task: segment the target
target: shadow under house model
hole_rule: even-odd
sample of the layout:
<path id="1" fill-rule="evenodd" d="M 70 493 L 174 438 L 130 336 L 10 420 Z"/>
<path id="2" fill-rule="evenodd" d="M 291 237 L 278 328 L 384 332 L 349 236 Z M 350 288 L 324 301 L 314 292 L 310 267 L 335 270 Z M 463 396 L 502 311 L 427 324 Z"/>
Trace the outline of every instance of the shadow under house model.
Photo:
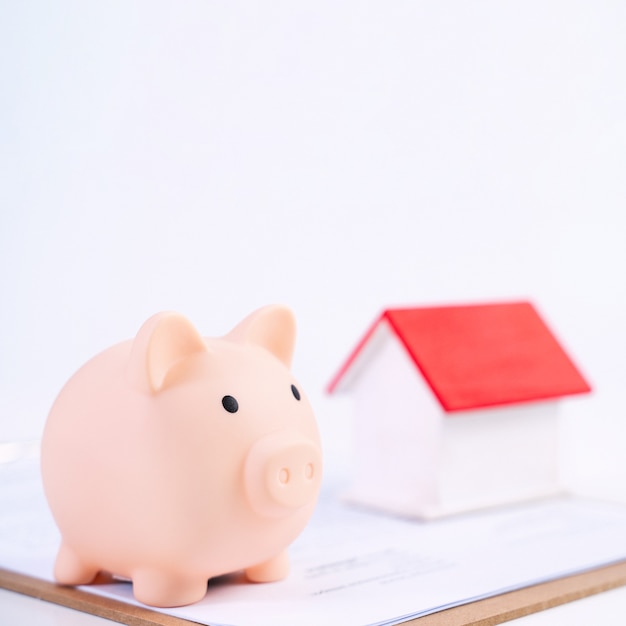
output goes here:
<path id="1" fill-rule="evenodd" d="M 329 385 L 329 392 L 352 391 L 355 401 L 355 475 L 350 500 L 399 514 L 428 518 L 559 493 L 557 401 L 564 396 L 589 392 L 589 386 L 530 302 L 516 302 L 478 305 L 388 309 L 380 315 Z"/>

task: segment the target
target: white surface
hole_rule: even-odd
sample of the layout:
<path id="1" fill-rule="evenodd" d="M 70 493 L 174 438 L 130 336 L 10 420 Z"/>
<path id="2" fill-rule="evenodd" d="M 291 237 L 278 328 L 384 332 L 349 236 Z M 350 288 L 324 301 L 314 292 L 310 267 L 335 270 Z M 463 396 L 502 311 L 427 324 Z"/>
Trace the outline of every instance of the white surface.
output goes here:
<path id="1" fill-rule="evenodd" d="M 514 620 L 506 623 L 517 626 L 556 626 L 560 625 L 577 626 L 586 626 L 600 622 L 603 626 L 623 626 L 626 607 L 626 587 L 616 589 Z M 102 626 L 114 624 L 111 621 L 78 612 L 0 589 L 0 626 L 30 626 L 34 624 L 41 626 Z"/>
<path id="2" fill-rule="evenodd" d="M 337 626 L 390 625 L 459 604 L 626 559 L 626 506 L 579 499 L 553 499 L 422 523 L 392 518 L 347 508 L 338 503 L 335 494 L 325 492 L 308 527 L 290 548 L 291 572 L 286 580 L 269 584 L 246 584 L 238 574 L 212 580 L 205 598 L 196 604 L 168 609 L 164 612 L 206 624 L 234 624 L 241 626 L 328 624 Z M 37 461 L 5 463 L 0 469 L 0 567 L 50 580 L 59 537 L 43 497 Z M 135 604 L 130 583 L 86 586 L 84 590 Z"/>

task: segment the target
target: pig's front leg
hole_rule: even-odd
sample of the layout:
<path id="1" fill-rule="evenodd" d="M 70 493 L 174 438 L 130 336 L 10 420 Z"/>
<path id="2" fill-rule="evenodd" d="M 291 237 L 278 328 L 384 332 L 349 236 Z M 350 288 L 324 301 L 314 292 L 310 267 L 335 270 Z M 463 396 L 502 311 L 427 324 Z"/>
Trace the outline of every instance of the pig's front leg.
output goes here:
<path id="1" fill-rule="evenodd" d="M 272 582 L 280 580 L 286 577 L 289 572 L 289 557 L 286 549 L 274 557 L 266 561 L 248 568 L 244 571 L 246 576 L 251 582 Z"/>
<path id="2" fill-rule="evenodd" d="M 62 542 L 55 562 L 54 573 L 56 579 L 60 584 L 77 585 L 90 584 L 98 574 L 99 568 L 85 562 L 73 549 L 63 542 Z"/>
<path id="3" fill-rule="evenodd" d="M 201 600 L 206 594 L 208 579 L 188 576 L 182 573 L 166 572 L 149 568 L 135 570 L 132 575 L 133 591 L 135 598 L 145 604 L 160 607 L 173 607 L 187 605 Z"/>

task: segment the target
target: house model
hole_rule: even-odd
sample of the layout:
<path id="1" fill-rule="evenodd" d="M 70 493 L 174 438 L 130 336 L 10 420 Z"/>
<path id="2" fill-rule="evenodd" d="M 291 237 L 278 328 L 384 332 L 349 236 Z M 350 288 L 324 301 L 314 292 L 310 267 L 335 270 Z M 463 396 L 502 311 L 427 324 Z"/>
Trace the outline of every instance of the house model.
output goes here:
<path id="1" fill-rule="evenodd" d="M 355 502 L 405 515 L 427 518 L 559 493 L 558 448 L 558 403 L 565 396 L 590 392 L 590 387 L 535 309 L 528 301 L 477 305 L 387 309 L 378 317 L 329 385 L 329 392 L 352 391 L 355 408 L 355 451 L 354 485 L 349 497 Z"/>

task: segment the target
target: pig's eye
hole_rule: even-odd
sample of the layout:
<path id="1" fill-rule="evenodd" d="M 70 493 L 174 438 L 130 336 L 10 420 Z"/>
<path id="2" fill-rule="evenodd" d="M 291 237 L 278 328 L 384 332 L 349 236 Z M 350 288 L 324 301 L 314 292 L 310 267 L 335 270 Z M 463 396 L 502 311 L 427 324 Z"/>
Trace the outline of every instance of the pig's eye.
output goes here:
<path id="1" fill-rule="evenodd" d="M 230 413 L 237 413 L 239 406 L 237 400 L 233 396 L 227 395 L 222 398 L 222 404 L 224 409 Z"/>
<path id="2" fill-rule="evenodd" d="M 291 389 L 292 393 L 296 400 L 300 401 L 301 397 L 300 393 L 296 386 L 292 384 L 291 387 Z"/>

